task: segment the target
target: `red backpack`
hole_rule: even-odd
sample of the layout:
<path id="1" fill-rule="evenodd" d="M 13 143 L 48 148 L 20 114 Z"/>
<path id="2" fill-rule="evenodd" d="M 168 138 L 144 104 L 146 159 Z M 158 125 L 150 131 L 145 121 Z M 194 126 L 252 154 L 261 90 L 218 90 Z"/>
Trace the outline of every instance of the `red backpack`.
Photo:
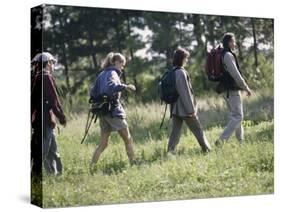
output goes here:
<path id="1" fill-rule="evenodd" d="M 207 54 L 207 60 L 205 70 L 209 80 L 212 81 L 220 81 L 221 78 L 223 74 L 223 67 L 222 60 L 223 52 L 223 48 L 219 45 L 218 47 L 214 48 L 209 52 Z"/>

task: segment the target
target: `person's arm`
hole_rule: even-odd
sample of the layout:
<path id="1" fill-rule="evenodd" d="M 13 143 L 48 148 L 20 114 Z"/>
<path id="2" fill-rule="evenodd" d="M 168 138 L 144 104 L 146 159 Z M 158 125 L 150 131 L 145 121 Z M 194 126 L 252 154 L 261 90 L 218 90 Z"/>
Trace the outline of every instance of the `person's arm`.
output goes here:
<path id="1" fill-rule="evenodd" d="M 62 110 L 62 109 L 57 93 L 55 89 L 55 85 L 53 80 L 51 76 L 49 75 L 44 75 L 44 79 L 43 84 L 44 93 L 45 97 L 44 98 L 48 101 L 51 108 L 56 117 L 57 117 L 62 125 L 65 125 L 66 123 L 66 118 Z"/>
<path id="2" fill-rule="evenodd" d="M 238 86 L 242 89 L 246 91 L 248 91 L 250 90 L 247 84 L 241 75 L 236 65 L 235 59 L 233 55 L 231 53 L 227 52 L 224 57 L 224 63 L 228 72 L 235 81 Z"/>
<path id="3" fill-rule="evenodd" d="M 120 83 L 120 79 L 118 75 L 115 71 L 112 71 L 109 76 L 108 79 L 107 85 L 108 85 L 109 90 L 113 93 L 122 91 L 127 88 L 127 85 L 125 84 Z"/>
<path id="4" fill-rule="evenodd" d="M 177 70 L 176 73 L 176 89 L 179 95 L 179 97 L 183 103 L 186 111 L 191 116 L 195 114 L 195 108 L 192 99 L 192 94 L 190 88 L 188 84 L 189 83 L 186 75 L 183 70 Z"/>

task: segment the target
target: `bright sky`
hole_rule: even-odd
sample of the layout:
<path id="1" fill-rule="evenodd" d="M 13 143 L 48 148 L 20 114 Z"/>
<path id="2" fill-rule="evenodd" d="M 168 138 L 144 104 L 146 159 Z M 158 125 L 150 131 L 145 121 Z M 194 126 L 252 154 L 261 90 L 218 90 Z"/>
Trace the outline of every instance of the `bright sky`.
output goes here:
<path id="1" fill-rule="evenodd" d="M 148 60 L 151 60 L 153 55 L 159 55 L 156 53 L 154 53 L 150 51 L 147 51 L 151 48 L 151 44 L 150 39 L 153 34 L 153 33 L 147 26 L 143 29 L 135 28 L 133 28 L 133 34 L 138 34 L 141 36 L 141 40 L 146 43 L 145 46 L 145 48 L 138 50 L 135 52 L 135 56 L 143 58 L 148 58 Z M 254 42 L 253 37 L 247 37 L 249 38 L 245 38 L 242 44 L 246 49 L 252 46 Z M 261 49 L 265 49 L 265 50 L 270 48 L 270 45 L 262 44 L 258 44 L 258 48 Z M 189 25 L 185 27 L 188 31 L 193 30 L 193 25 L 189 24 Z M 191 44 L 191 45 L 190 49 L 194 49 L 192 48 L 197 45 L 197 42 L 195 41 L 194 40 Z M 212 46 L 208 45 L 207 49 L 208 51 L 212 48 L 214 48 Z M 203 36 L 202 37 L 203 42 L 205 38 L 204 36 Z"/>

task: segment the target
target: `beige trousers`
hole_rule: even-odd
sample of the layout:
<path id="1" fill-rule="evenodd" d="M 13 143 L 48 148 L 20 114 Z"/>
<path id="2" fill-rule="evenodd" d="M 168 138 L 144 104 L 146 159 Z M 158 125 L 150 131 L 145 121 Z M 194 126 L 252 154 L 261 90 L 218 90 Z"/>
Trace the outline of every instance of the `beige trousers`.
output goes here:
<path id="1" fill-rule="evenodd" d="M 229 116 L 229 120 L 223 132 L 220 137 L 221 140 L 228 140 L 233 133 L 235 131 L 235 135 L 239 142 L 242 142 L 244 138 L 244 132 L 242 124 L 243 118 L 243 108 L 240 91 L 230 91 L 229 96 L 228 98 L 225 98 L 227 104 L 230 111 Z"/>

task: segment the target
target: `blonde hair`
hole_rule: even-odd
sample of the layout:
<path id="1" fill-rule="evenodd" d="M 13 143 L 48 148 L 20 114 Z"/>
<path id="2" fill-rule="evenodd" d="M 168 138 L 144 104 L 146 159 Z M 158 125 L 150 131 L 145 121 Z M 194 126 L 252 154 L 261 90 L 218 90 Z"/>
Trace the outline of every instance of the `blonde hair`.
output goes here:
<path id="1" fill-rule="evenodd" d="M 114 65 L 115 62 L 118 61 L 126 63 L 124 62 L 126 62 L 126 58 L 120 53 L 118 53 L 110 52 L 106 57 L 102 64 L 102 68 L 104 69 L 110 66 Z"/>

